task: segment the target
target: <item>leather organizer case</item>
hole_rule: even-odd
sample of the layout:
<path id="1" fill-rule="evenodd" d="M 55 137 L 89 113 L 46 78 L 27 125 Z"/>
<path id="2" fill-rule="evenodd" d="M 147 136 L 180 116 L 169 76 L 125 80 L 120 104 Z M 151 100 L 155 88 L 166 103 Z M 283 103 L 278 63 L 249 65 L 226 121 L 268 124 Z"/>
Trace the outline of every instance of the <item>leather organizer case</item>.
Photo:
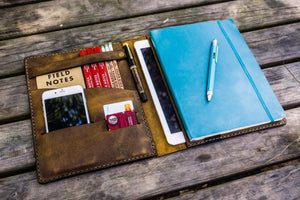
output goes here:
<path id="1" fill-rule="evenodd" d="M 31 114 L 32 128 L 38 180 L 41 183 L 46 183 L 69 176 L 103 168 L 153 156 L 162 155 L 180 150 L 186 148 L 185 144 L 174 146 L 169 145 L 166 140 L 148 88 L 140 67 L 138 69 L 149 101 L 141 104 L 131 72 L 128 65 L 121 41 L 120 43 L 113 43 L 114 51 L 92 54 L 84 56 L 79 56 L 79 50 L 48 55 L 29 57 L 25 58 L 25 65 L 29 98 Z M 88 64 L 110 60 L 117 60 L 122 80 L 124 85 L 124 89 L 104 88 L 96 88 L 84 89 L 90 119 L 91 123 L 62 129 L 50 132 L 45 135 L 45 125 L 43 113 L 42 94 L 46 89 L 37 89 L 36 77 L 42 75 Z M 138 123 L 137 125 L 121 128 L 116 130 L 108 131 L 107 123 L 104 117 L 103 105 L 127 100 L 132 100 L 135 110 Z M 127 41 L 133 50 L 133 41 Z"/>
<path id="2" fill-rule="evenodd" d="M 234 136 L 286 124 L 285 118 L 275 123 L 270 123 L 241 130 L 230 132 L 217 137 L 213 136 L 196 141 L 190 142 L 185 132 L 186 143 L 177 145 L 169 145 L 166 139 L 148 87 L 135 52 L 133 51 L 138 70 L 148 99 L 146 103 L 141 103 L 134 82 L 132 75 L 127 62 L 125 53 L 121 45 L 125 42 L 128 43 L 131 49 L 134 50 L 133 45 L 135 41 L 147 39 L 143 37 L 138 39 L 116 43 L 113 43 L 113 51 L 80 56 L 78 50 L 47 55 L 29 57 L 25 58 L 25 65 L 30 105 L 33 137 L 38 179 L 39 183 L 45 183 L 73 175 L 95 170 L 150 157 L 160 156 L 181 150 L 197 145 L 207 143 Z M 91 123 L 53 131 L 45 134 L 45 124 L 43 115 L 42 94 L 45 90 L 37 88 L 36 77 L 42 75 L 88 64 L 111 60 L 117 60 L 122 80 L 124 85 L 124 89 L 102 88 L 97 88 L 85 89 L 85 93 L 89 115 Z M 138 123 L 139 124 L 110 131 L 107 130 L 107 123 L 104 117 L 103 105 L 119 102 L 132 99 L 136 114 Z M 179 117 L 178 118 L 182 128 L 183 127 Z M 158 66 L 160 65 L 156 58 Z"/>

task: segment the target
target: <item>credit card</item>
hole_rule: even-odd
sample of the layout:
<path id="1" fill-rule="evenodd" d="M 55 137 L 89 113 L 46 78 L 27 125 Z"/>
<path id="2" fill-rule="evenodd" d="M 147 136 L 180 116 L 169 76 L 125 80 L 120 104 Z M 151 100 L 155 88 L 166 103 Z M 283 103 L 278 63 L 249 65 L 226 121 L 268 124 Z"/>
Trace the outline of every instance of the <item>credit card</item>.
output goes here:
<path id="1" fill-rule="evenodd" d="M 131 100 L 120 102 L 109 104 L 107 104 L 103 106 L 104 110 L 105 118 L 107 121 L 107 123 L 109 130 L 113 130 L 124 127 L 136 125 L 137 121 L 135 112 L 133 104 Z"/>

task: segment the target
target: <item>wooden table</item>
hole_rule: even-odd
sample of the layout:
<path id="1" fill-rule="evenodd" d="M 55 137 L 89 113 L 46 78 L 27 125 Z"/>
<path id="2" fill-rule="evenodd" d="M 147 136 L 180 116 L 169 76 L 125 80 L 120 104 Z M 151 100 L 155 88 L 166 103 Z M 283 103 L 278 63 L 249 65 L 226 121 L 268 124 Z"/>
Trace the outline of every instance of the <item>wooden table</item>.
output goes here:
<path id="1" fill-rule="evenodd" d="M 40 1 L 36 0 L 0 1 L 0 156 L 0 199 L 142 199 L 146 198 L 205 199 L 300 199 L 300 44 L 300 0 L 243 0 L 239 1 L 207 0 L 164 1 L 160 0 L 145 1 L 105 0 L 101 1 L 75 0 Z M 110 41 L 121 41 L 146 35 L 153 29 L 171 26 L 227 18 L 233 18 L 260 65 L 287 114 L 287 125 L 232 138 L 217 142 L 192 148 L 161 157 L 148 159 L 80 175 L 43 185 L 37 182 L 31 132 L 31 126 L 23 60 L 26 56 L 51 53 L 100 45 Z"/>

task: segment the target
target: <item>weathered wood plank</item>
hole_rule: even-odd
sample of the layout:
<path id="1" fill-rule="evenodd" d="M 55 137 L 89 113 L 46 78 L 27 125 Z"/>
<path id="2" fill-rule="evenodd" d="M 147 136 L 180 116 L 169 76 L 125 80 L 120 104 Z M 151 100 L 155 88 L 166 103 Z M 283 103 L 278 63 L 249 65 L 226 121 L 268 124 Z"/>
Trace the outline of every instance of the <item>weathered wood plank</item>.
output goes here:
<path id="1" fill-rule="evenodd" d="M 146 4 L 142 1 L 136 1 L 128 2 L 107 0 L 99 2 L 79 1 L 71 0 L 73 1 L 64 1 L 58 0 L 38 4 L 23 6 L 17 9 L 6 9 L 1 12 L 3 17 L 0 26 L 0 39 L 35 33 L 44 32 L 51 30 L 58 30 L 62 28 L 67 28 L 75 26 L 97 23 L 106 21 L 131 17 L 135 16 L 161 12 L 176 9 L 200 5 L 209 3 L 221 2 L 217 0 L 212 1 L 204 0 L 192 0 L 181 2 L 183 1 L 162 1 L 156 0 L 151 2 L 151 4 Z M 255 2 L 258 5 L 263 5 L 262 10 L 266 9 L 270 7 L 279 9 L 288 7 L 293 10 L 298 3 L 294 0 L 280 3 L 274 3 L 270 0 L 263 4 Z M 286 15 L 281 16 L 287 20 Z M 239 9 L 241 8 L 237 7 L 235 8 Z"/>
<path id="2" fill-rule="evenodd" d="M 12 74 L 17 74 L 24 73 L 23 59 L 27 56 L 54 52 L 98 45 L 110 41 L 121 41 L 141 36 L 147 35 L 150 30 L 163 27 L 198 22 L 203 21 L 229 18 L 233 18 L 241 31 L 266 26 L 285 23 L 290 19 L 296 20 L 300 20 L 300 7 L 295 5 L 295 0 L 284 1 L 282 0 L 278 4 L 283 6 L 271 5 L 262 0 L 244 0 L 242 1 L 236 1 L 185 9 L 150 15 L 104 23 L 94 25 L 71 29 L 36 35 L 8 40 L 0 41 L 0 76 L 8 76 Z M 289 46 L 282 46 L 288 53 L 290 48 L 294 50 L 292 55 L 285 57 L 275 57 L 275 61 L 283 60 L 294 58 L 299 56 L 299 45 L 295 44 L 299 41 L 297 34 L 290 33 L 300 33 L 298 24 L 287 26 L 281 26 L 273 29 L 269 29 L 262 37 L 257 37 L 258 41 L 267 41 L 269 40 L 281 42 Z M 267 57 L 259 60 L 260 64 L 268 63 L 269 56 L 273 58 L 272 51 L 280 51 L 279 49 L 266 48 L 264 53 Z M 286 38 L 282 42 L 271 36 L 277 33 L 279 38 Z M 277 48 L 282 43 L 273 42 Z M 257 53 L 256 56 L 262 53 L 259 48 Z M 247 42 L 251 43 L 251 40 L 246 37 Z"/>
<path id="3" fill-rule="evenodd" d="M 294 63 L 283 65 L 276 67 L 264 69 L 263 71 L 271 86 L 281 104 L 284 108 L 288 108 L 300 105 L 300 84 L 299 80 L 296 79 L 295 75 L 291 72 L 296 70 L 300 66 L 300 62 L 295 62 L 297 63 Z"/>
<path id="4" fill-rule="evenodd" d="M 170 198 L 170 200 L 191 200 L 195 199 L 199 200 L 212 199 L 243 199 L 254 200 L 261 199 L 259 200 L 274 199 L 300 199 L 300 163 L 288 166 L 253 176 L 241 179 L 230 183 L 222 184 L 222 185 L 197 191 L 197 192 L 185 194 L 174 198 Z"/>
<path id="5" fill-rule="evenodd" d="M 3 0 L 5 1 L 0 1 L 0 8 L 4 7 L 8 7 L 9 5 L 9 7 L 19 5 L 31 3 L 38 2 L 42 0 Z"/>
<path id="6" fill-rule="evenodd" d="M 34 163 L 33 142 L 31 135 L 31 123 L 29 119 L 27 120 L 21 121 L 13 123 L 0 126 L 0 155 L 1 161 L 0 174 L 7 173 L 11 171 L 15 171 L 29 167 L 33 167 Z"/>
<path id="7" fill-rule="evenodd" d="M 257 132 L 205 145 L 195 147 L 168 155 L 166 156 L 138 161 L 132 163 L 80 175 L 43 185 L 37 183 L 36 176 L 34 172 L 27 173 L 5 178 L 0 181 L 0 196 L 8 198 L 37 199 L 44 198 L 67 199 L 71 197 L 74 199 L 102 198 L 107 199 L 134 199 L 144 197 L 148 197 L 201 184 L 238 173 L 286 160 L 299 157 L 300 153 L 300 145 L 297 140 L 300 136 L 300 108 L 287 110 L 287 118 L 288 124 L 284 126 Z"/>
<path id="8" fill-rule="evenodd" d="M 0 92 L 1 96 L 0 103 L 0 121 L 4 121 L 8 119 L 13 118 L 17 119 L 23 116 L 29 115 L 29 109 L 28 96 L 26 83 L 26 79 L 24 75 L 19 75 L 21 76 L 17 76 L 4 79 L 0 79 Z"/>
<path id="9" fill-rule="evenodd" d="M 282 26 L 273 28 L 270 32 L 267 33 L 266 30 L 261 30 L 249 32 L 243 34 L 247 43 L 257 58 L 259 63 L 263 67 L 264 65 L 277 64 L 284 64 L 286 60 L 291 60 L 295 59 L 299 60 L 300 56 L 300 24 L 298 23 L 291 29 L 287 26 Z M 282 45 L 285 43 L 291 45 Z M 293 54 L 297 54 L 297 56 L 293 56 Z"/>
<path id="10" fill-rule="evenodd" d="M 23 116 L 29 116 L 29 112 L 28 97 L 27 93 L 25 76 L 23 75 L 5 79 L 0 79 L 0 94 L 4 96 L 0 100 L 0 121 L 3 121 L 15 118 L 19 118 Z M 296 71 L 298 66 L 300 65 L 300 62 L 290 64 L 267 69 L 263 70 L 266 76 L 279 100 L 281 104 L 285 107 L 289 108 L 295 105 L 300 105 L 300 84 L 290 72 L 292 70 Z"/>
<path id="11" fill-rule="evenodd" d="M 15 8 L 2 9 L 0 16 L 1 19 L 0 24 L 0 39 L 5 39 L 13 37 L 37 33 L 41 32 L 45 32 L 78 26 L 125 18 L 136 16 L 162 12 L 170 10 L 202 5 L 202 4 L 221 2 L 227 0 L 215 0 L 211 1 L 207 0 L 166 1 L 156 0 L 152 0 L 151 3 L 146 3 L 142 0 L 134 1 L 120 1 L 112 0 L 96 1 L 80 0 L 82 1 L 74 0 L 56 0 L 52 1 L 48 1 L 43 3 L 27 5 Z"/>
<path id="12" fill-rule="evenodd" d="M 299 63 L 294 65 L 290 67 L 288 67 L 288 69 L 293 76 L 294 76 L 295 80 L 297 80 L 300 84 L 300 61 Z"/>

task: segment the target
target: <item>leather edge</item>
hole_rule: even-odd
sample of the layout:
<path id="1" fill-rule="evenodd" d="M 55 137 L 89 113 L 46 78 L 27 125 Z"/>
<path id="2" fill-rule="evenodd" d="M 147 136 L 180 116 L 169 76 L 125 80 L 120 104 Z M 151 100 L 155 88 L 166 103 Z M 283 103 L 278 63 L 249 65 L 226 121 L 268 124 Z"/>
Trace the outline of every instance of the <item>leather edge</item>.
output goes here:
<path id="1" fill-rule="evenodd" d="M 26 77 L 27 86 L 29 102 L 31 119 L 32 134 L 34 147 L 34 154 L 35 158 L 36 168 L 38 179 L 39 182 L 43 181 L 40 178 L 39 160 L 38 153 L 38 149 L 36 137 L 35 121 L 33 111 L 32 97 L 31 94 L 30 81 L 28 67 L 28 60 L 32 57 L 26 57 L 24 60 L 25 69 Z"/>
<path id="2" fill-rule="evenodd" d="M 221 134 L 216 136 L 209 136 L 206 138 L 196 141 L 188 141 L 187 143 L 188 147 L 191 147 L 202 144 L 205 144 L 221 140 L 245 134 L 266 129 L 285 125 L 287 122 L 286 118 L 284 118 L 278 121 L 272 122 L 271 122 L 264 124 L 255 126 L 248 128 L 230 132 L 228 133 Z"/>

